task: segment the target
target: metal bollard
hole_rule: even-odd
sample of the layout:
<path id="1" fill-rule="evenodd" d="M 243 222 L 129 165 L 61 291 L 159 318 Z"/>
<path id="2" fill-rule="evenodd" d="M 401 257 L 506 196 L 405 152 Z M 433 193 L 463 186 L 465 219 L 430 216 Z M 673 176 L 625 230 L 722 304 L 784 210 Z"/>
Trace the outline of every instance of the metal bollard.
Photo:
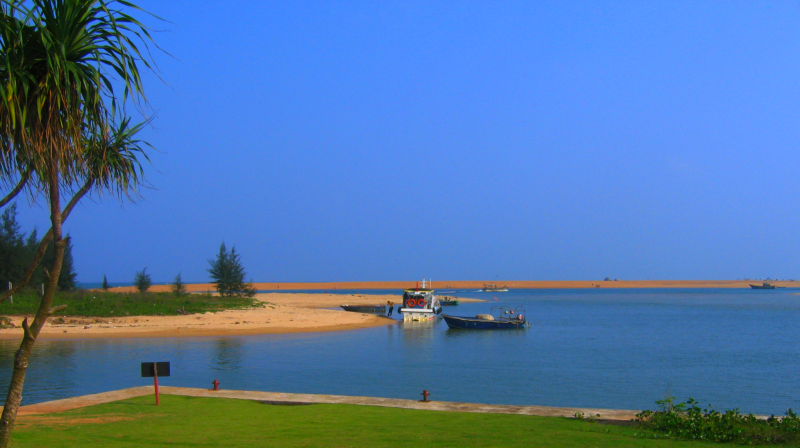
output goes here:
<path id="1" fill-rule="evenodd" d="M 219 390 L 220 382 L 218 379 L 214 379 L 212 383 L 214 392 Z"/>
<path id="2" fill-rule="evenodd" d="M 423 397 L 422 401 L 424 402 L 428 402 L 429 400 L 430 393 L 427 389 L 422 391 L 422 395 Z"/>

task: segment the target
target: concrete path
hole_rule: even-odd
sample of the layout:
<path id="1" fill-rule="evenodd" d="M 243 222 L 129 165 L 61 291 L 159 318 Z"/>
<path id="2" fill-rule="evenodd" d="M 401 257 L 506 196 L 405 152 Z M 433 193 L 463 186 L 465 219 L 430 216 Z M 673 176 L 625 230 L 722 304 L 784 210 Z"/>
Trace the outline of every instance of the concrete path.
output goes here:
<path id="1" fill-rule="evenodd" d="M 632 420 L 639 411 L 607 409 L 504 405 L 435 401 L 425 402 L 414 400 L 374 397 L 288 393 L 253 391 L 227 390 L 214 391 L 206 389 L 165 386 L 160 388 L 162 394 L 202 397 L 218 397 L 249 400 L 279 404 L 347 404 L 442 411 L 510 414 L 570 417 L 580 414 L 587 418 L 593 418 L 605 420 Z M 153 386 L 142 386 L 132 388 L 23 406 L 20 415 L 32 415 L 57 412 L 153 394 Z"/>

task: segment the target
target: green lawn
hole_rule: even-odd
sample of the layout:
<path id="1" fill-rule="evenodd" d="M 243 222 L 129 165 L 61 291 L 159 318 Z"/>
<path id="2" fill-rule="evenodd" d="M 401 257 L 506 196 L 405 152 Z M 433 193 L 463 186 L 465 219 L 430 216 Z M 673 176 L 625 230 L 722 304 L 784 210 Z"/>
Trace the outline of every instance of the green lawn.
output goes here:
<path id="1" fill-rule="evenodd" d="M 564 418 L 423 411 L 350 405 L 271 405 L 241 400 L 186 397 L 163 395 L 160 407 L 153 406 L 153 397 L 143 397 L 56 414 L 20 418 L 14 436 L 14 447 L 253 447 L 526 447 L 710 447 L 721 448 L 734 445 L 669 440 L 648 438 L 649 433 L 635 427 L 610 425 Z"/>

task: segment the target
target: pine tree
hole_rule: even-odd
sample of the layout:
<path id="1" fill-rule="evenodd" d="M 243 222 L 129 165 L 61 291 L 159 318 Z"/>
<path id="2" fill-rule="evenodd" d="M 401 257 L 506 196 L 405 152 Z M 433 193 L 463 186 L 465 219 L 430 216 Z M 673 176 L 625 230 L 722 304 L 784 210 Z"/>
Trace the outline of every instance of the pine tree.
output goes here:
<path id="1" fill-rule="evenodd" d="M 104 273 L 102 284 L 102 289 L 104 290 L 108 290 L 110 286 L 109 285 L 106 275 Z"/>
<path id="2" fill-rule="evenodd" d="M 16 218 L 16 204 L 11 204 L 0 216 L 0 290 L 5 290 L 9 281 L 15 284 L 23 279 L 27 267 L 33 260 L 40 244 L 38 234 L 35 228 L 25 239 Z M 66 243 L 63 263 L 58 285 L 59 290 L 75 290 L 77 273 L 75 273 L 71 242 L 69 235 L 65 236 Z M 51 265 L 55 257 L 55 247 L 51 243 L 46 250 L 43 261 L 33 273 L 29 284 L 36 288 L 47 281 L 47 275 L 44 266 Z"/>
<path id="3" fill-rule="evenodd" d="M 223 242 L 220 247 L 216 260 L 209 260 L 210 265 L 209 272 L 215 284 L 218 291 L 221 296 L 237 296 L 250 297 L 254 295 L 255 291 L 251 284 L 244 282 L 245 272 L 238 254 L 233 246 L 229 252 Z"/>
<path id="4" fill-rule="evenodd" d="M 58 285 L 59 290 L 68 291 L 76 289 L 76 279 L 77 275 L 74 270 L 74 265 L 73 261 L 71 237 L 67 234 L 66 239 L 66 244 L 62 268 L 59 278 Z"/>
<path id="5" fill-rule="evenodd" d="M 173 292 L 176 296 L 180 296 L 186 294 L 186 289 L 185 285 L 182 281 L 181 274 L 179 273 L 176 277 L 174 281 L 172 290 Z"/>
<path id="6" fill-rule="evenodd" d="M 145 293 L 149 288 L 152 284 L 151 277 L 146 271 L 146 267 L 137 272 L 135 276 L 134 283 L 137 289 L 141 293 Z"/>
<path id="7" fill-rule="evenodd" d="M 75 289 L 77 275 L 74 270 L 71 239 L 69 235 L 65 235 L 64 240 L 66 241 L 62 269 L 58 282 L 58 290 L 70 290 Z M 44 256 L 43 261 L 37 269 L 34 274 L 31 281 L 31 285 L 38 285 L 47 282 L 49 275 L 45 267 L 51 265 L 56 256 L 54 244 L 51 243 L 47 248 Z M 34 247 L 32 252 L 29 254 L 32 260 L 36 249 Z"/>
<path id="8" fill-rule="evenodd" d="M 20 232 L 20 227 L 16 219 L 16 204 L 11 204 L 0 216 L 0 289 L 4 290 L 7 288 L 9 281 L 16 282 L 20 280 L 24 273 L 26 252 L 22 234 Z"/>

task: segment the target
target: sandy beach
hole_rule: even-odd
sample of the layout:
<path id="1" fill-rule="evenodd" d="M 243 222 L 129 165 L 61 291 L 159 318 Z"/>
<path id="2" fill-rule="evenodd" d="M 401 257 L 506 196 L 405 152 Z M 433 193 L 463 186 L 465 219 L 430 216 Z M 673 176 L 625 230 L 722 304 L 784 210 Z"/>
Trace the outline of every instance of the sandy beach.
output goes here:
<path id="1" fill-rule="evenodd" d="M 211 313 L 171 316 L 135 316 L 116 318 L 88 318 L 58 317 L 50 319 L 39 337 L 48 339 L 67 338 L 154 337 L 206 336 L 338 331 L 395 324 L 395 320 L 380 316 L 349 312 L 337 308 L 342 304 L 384 304 L 389 300 L 398 303 L 402 298 L 398 295 L 387 295 L 275 293 L 257 294 L 257 299 L 262 302 L 263 307 L 243 310 L 233 310 Z M 20 328 L 0 330 L 0 339 L 19 339 L 23 333 Z M 15 316 L 14 321 L 18 328 L 24 316 Z"/>

